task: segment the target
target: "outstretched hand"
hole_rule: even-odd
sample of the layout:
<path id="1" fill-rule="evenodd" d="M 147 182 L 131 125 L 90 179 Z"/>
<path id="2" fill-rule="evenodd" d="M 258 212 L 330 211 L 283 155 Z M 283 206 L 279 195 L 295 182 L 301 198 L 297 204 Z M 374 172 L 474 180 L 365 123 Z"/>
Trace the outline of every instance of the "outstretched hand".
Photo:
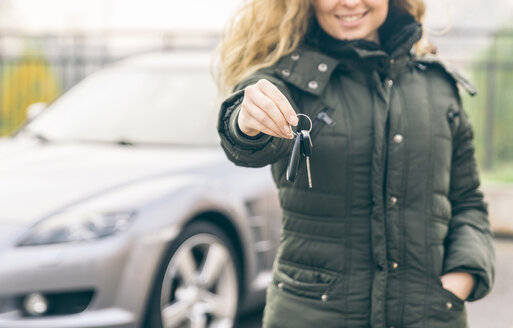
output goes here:
<path id="1" fill-rule="evenodd" d="M 261 79 L 256 83 L 246 87 L 244 92 L 244 96 L 237 122 L 241 131 L 247 135 L 254 136 L 261 132 L 277 137 L 292 139 L 293 135 L 291 130 L 290 125 L 296 126 L 298 122 L 297 116 L 290 103 L 280 90 L 272 83 L 265 79 Z"/>

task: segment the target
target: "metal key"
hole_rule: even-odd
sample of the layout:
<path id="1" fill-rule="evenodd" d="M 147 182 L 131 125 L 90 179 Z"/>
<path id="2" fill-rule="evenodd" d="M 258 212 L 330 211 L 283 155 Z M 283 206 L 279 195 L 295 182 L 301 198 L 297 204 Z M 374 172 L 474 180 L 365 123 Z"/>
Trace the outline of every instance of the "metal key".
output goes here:
<path id="1" fill-rule="evenodd" d="M 308 130 L 302 130 L 301 133 L 301 149 L 303 154 L 306 158 L 307 173 L 308 177 L 309 188 L 312 188 L 311 170 L 310 165 L 310 158 L 313 146 L 313 144 Z"/>
<path id="2" fill-rule="evenodd" d="M 286 173 L 286 179 L 291 182 L 294 182 L 298 172 L 298 169 L 299 161 L 301 157 L 301 151 L 302 153 L 301 146 L 302 134 L 298 132 L 295 136 L 294 143 L 291 154 L 290 155 Z"/>

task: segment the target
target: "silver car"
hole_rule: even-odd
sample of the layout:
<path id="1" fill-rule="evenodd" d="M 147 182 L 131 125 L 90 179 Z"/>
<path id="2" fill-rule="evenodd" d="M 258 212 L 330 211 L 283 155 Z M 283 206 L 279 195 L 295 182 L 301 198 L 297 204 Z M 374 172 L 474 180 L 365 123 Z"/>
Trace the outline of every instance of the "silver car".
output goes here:
<path id="1" fill-rule="evenodd" d="M 0 140 L 0 327 L 19 328 L 128 327 L 236 327 L 237 314 L 262 305 L 279 239 L 280 211 L 277 192 L 269 168 L 253 169 L 238 167 L 228 161 L 220 146 L 215 127 L 217 118 L 216 90 L 209 72 L 210 54 L 192 50 L 142 55 L 114 64 L 91 75 L 51 104 L 12 136 Z"/>

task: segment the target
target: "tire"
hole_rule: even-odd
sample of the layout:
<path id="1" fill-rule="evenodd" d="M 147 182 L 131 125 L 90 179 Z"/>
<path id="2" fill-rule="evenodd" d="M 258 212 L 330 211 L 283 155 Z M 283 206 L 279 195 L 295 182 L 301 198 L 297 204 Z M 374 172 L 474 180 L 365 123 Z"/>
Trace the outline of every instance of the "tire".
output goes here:
<path id="1" fill-rule="evenodd" d="M 173 241 L 163 260 L 155 280 L 149 300 L 143 328 L 180 328 L 184 327 L 199 328 L 233 328 L 236 324 L 240 293 L 240 280 L 241 274 L 239 265 L 240 261 L 236 254 L 232 243 L 223 230 L 211 223 L 204 221 L 196 221 L 185 227 L 184 231 Z"/>

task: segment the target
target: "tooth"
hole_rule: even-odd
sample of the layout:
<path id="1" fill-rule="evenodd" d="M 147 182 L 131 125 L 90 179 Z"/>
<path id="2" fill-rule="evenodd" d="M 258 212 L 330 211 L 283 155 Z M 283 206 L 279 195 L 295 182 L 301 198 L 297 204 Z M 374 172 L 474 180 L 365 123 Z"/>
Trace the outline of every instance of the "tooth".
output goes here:
<path id="1" fill-rule="evenodd" d="M 349 16 L 341 17 L 342 20 L 346 22 L 350 22 L 355 21 L 362 17 L 364 15 L 356 15 L 354 16 Z"/>

